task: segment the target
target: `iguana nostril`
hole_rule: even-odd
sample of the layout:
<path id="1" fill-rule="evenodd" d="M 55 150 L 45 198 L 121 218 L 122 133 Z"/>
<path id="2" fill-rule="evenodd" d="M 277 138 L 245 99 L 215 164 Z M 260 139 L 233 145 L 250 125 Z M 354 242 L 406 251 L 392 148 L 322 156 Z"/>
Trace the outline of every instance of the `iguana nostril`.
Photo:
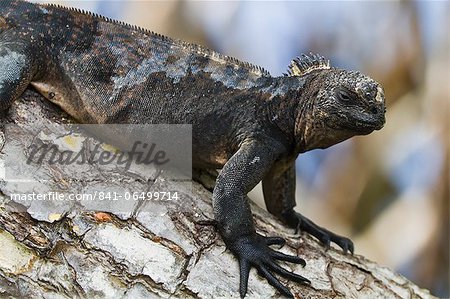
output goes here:
<path id="1" fill-rule="evenodd" d="M 379 113 L 379 109 L 375 106 L 373 106 L 370 110 L 372 114 L 378 114 Z"/>

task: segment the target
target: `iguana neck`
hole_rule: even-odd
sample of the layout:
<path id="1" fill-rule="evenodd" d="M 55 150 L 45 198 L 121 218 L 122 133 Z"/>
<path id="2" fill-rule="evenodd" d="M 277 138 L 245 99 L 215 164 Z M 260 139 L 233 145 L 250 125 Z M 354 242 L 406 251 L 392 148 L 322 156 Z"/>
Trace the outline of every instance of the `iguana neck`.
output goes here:
<path id="1" fill-rule="evenodd" d="M 287 141 L 292 147 L 296 154 L 319 148 L 325 148 L 337 143 L 348 138 L 351 134 L 347 132 L 340 132 L 343 134 L 331 133 L 325 124 L 319 121 L 317 115 L 321 111 L 317 106 L 316 99 L 318 90 L 313 86 L 314 74 L 301 77 L 278 77 L 271 80 L 269 89 L 271 94 L 269 109 L 269 116 L 270 120 L 283 134 Z"/>
<path id="2" fill-rule="evenodd" d="M 310 100 L 304 96 L 304 88 L 306 82 L 304 78 L 283 76 L 281 77 L 272 78 L 270 85 L 267 90 L 271 95 L 268 107 L 268 114 L 270 122 L 281 131 L 287 142 L 296 149 L 296 153 L 298 148 L 302 148 L 304 141 L 302 136 L 297 136 L 297 131 L 303 123 L 297 124 L 303 117 L 301 116 L 307 114 L 309 104 Z"/>

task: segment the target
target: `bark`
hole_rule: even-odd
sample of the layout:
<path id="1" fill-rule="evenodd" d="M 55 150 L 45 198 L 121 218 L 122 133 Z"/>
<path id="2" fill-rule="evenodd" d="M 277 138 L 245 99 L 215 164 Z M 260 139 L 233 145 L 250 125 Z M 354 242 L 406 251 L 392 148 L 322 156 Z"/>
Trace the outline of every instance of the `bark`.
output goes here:
<path id="1" fill-rule="evenodd" d="M 149 201 L 145 206 L 137 205 L 129 212 L 109 213 L 89 210 L 86 206 L 63 204 L 44 211 L 36 204 L 29 202 L 9 202 L 11 193 L 30 192 L 28 184 L 4 179 L 0 181 L 0 245 L 0 293 L 2 297 L 21 298 L 154 298 L 158 297 L 193 298 L 238 297 L 239 274 L 237 262 L 226 248 L 211 222 L 214 213 L 211 204 L 211 192 L 198 182 L 189 183 L 168 181 L 157 171 L 150 171 L 145 178 L 138 170 L 124 173 L 112 168 L 105 170 L 71 168 L 70 172 L 56 167 L 45 173 L 56 180 L 47 180 L 34 191 L 70 189 L 74 192 L 86 192 L 95 188 L 110 188 L 101 178 L 113 178 L 114 187 L 126 186 L 138 190 L 181 190 L 179 200 L 169 202 Z M 305 268 L 288 264 L 283 265 L 313 281 L 310 285 L 301 285 L 283 280 L 298 298 L 435 298 L 425 291 L 403 277 L 358 255 L 345 255 L 338 249 L 333 248 L 326 250 L 314 239 L 307 235 L 297 236 L 262 209 L 252 204 L 257 230 L 262 234 L 287 238 L 287 243 L 280 251 L 298 255 L 308 261 Z M 39 124 L 45 123 L 57 131 L 65 124 L 71 122 L 69 117 L 32 91 L 27 91 L 23 97 L 15 103 L 2 122 L 16 125 L 31 131 Z M 25 141 L 19 136 L 6 136 L 2 133 L 0 159 L 3 163 L 12 157 L 23 159 Z M 279 297 L 278 293 L 252 269 L 247 298 Z M 206 184 L 211 186 L 211 178 Z"/>

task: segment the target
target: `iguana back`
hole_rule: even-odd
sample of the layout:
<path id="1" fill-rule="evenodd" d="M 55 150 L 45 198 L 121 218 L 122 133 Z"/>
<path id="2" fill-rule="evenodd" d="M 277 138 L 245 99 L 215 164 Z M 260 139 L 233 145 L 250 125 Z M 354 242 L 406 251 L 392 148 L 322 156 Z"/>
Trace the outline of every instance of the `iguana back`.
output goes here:
<path id="1" fill-rule="evenodd" d="M 79 10 L 52 5 L 37 5 L 19 1 L 5 1 L 11 4 L 6 7 L 2 1 L 2 14 L 9 9 L 8 22 L 13 26 L 22 26 L 21 33 L 32 34 L 39 42 L 33 46 L 41 56 L 43 52 L 48 55 L 39 66 L 39 75 L 32 81 L 32 85 L 51 101 L 61 106 L 81 122 L 104 123 L 193 123 L 195 118 L 194 107 L 202 107 L 202 116 L 207 116 L 208 112 L 215 113 L 221 105 L 230 105 L 234 95 L 239 96 L 239 91 L 246 90 L 258 85 L 267 84 L 268 73 L 263 69 L 217 53 L 205 48 L 169 38 L 143 29 Z"/>

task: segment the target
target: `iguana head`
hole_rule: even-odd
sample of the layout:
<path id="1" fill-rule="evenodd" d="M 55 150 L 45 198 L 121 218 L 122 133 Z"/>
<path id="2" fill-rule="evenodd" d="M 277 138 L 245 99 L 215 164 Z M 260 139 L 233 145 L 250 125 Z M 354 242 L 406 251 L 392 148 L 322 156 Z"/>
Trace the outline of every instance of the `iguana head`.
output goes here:
<path id="1" fill-rule="evenodd" d="M 305 76 L 306 82 L 301 98 L 307 103 L 307 108 L 302 108 L 298 113 L 296 123 L 296 138 L 303 143 L 305 150 L 316 148 L 325 148 L 356 135 L 365 135 L 382 128 L 385 122 L 385 112 L 384 91 L 380 84 L 359 72 L 330 68 L 328 61 L 317 55 L 303 55 L 291 63 L 289 70 L 289 76 Z"/>

